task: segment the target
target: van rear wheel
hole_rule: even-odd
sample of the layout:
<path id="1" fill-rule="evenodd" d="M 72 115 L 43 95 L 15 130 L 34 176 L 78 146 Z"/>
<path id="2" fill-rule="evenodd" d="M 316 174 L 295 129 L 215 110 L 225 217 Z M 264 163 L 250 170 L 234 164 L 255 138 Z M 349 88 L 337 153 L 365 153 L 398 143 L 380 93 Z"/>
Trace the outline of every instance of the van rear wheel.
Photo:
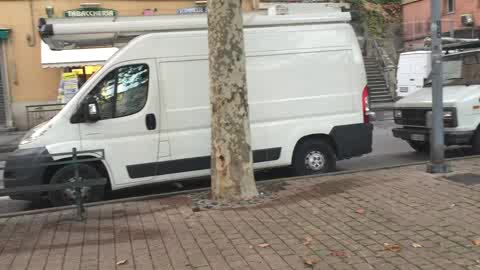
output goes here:
<path id="1" fill-rule="evenodd" d="M 334 150 L 330 144 L 320 139 L 310 139 L 303 142 L 296 148 L 293 160 L 293 167 L 296 175 L 309 175 L 330 172 L 335 170 L 336 162 L 336 158 Z"/>
<path id="2" fill-rule="evenodd" d="M 48 199 L 53 206 L 62 206 L 75 204 L 75 189 L 65 189 L 63 190 L 51 191 L 48 195 Z M 61 184 L 75 181 L 75 166 L 72 164 L 63 167 L 56 171 L 50 180 L 50 184 Z M 83 202 L 90 202 L 99 201 L 104 198 L 105 190 L 105 186 L 101 185 L 100 186 L 84 187 L 80 189 L 80 193 L 83 199 Z M 102 177 L 102 174 L 93 166 L 85 164 L 78 164 L 79 176 L 82 179 L 97 179 Z"/>

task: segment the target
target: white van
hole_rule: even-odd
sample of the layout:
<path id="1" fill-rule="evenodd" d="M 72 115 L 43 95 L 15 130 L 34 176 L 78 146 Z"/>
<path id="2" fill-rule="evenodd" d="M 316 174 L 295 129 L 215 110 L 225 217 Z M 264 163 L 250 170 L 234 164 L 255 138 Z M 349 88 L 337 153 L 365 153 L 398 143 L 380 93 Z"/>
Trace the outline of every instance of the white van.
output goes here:
<path id="1" fill-rule="evenodd" d="M 73 165 L 32 168 L 28 170 L 14 169 L 19 160 L 27 158 L 34 164 L 54 160 L 38 158 L 40 154 L 69 152 L 75 147 L 80 150 L 105 149 L 105 160 L 81 166 L 81 177 L 106 176 L 112 190 L 152 183 L 210 175 L 210 116 L 207 30 L 193 31 L 176 31 L 147 34 L 136 37 L 109 59 L 105 66 L 86 82 L 75 97 L 53 119 L 31 131 L 20 144 L 18 150 L 9 157 L 5 170 L 5 187 L 11 187 L 30 184 L 69 182 L 73 175 Z M 348 23 L 319 23 L 245 28 L 245 37 L 252 145 L 255 168 L 260 169 L 291 165 L 297 174 L 304 175 L 335 170 L 335 161 L 362 155 L 371 152 L 373 126 L 368 121 L 368 101 L 366 77 L 361 52 L 353 29 Z M 67 191 L 44 194 L 23 194 L 12 199 L 35 200 L 46 194 L 54 205 L 69 204 L 71 192 Z M 84 188 L 86 200 L 101 199 L 103 191 Z"/>
<path id="2" fill-rule="evenodd" d="M 424 81 L 426 80 L 429 75 L 431 71 L 431 51 L 414 51 L 410 52 L 405 52 L 400 54 L 399 59 L 397 70 L 397 97 L 404 97 L 413 93 L 423 88 Z"/>
<path id="3" fill-rule="evenodd" d="M 462 145 L 473 146 L 474 153 L 480 153 L 480 53 L 480 49 L 453 53 L 443 56 L 443 95 L 445 138 L 445 146 Z M 400 127 L 393 129 L 393 135 L 408 142 L 414 150 L 421 152 L 428 152 L 430 145 L 430 136 L 432 105 L 432 93 L 431 82 L 427 82 L 426 87 L 406 97 L 395 103 L 394 108 L 394 117 L 395 121 Z"/>

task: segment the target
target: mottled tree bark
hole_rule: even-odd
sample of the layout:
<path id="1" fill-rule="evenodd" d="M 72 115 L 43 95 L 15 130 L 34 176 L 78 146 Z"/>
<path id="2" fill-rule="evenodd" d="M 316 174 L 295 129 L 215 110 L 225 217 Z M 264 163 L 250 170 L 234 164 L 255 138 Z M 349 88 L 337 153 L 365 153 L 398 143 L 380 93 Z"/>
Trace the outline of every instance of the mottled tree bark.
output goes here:
<path id="1" fill-rule="evenodd" d="M 211 126 L 212 144 L 212 177 L 211 182 L 213 199 L 235 200 L 252 198 L 258 195 L 253 172 L 249 117 L 245 57 L 241 0 L 214 0 L 208 2 L 208 32 L 209 54 L 210 97 L 212 112 Z"/>

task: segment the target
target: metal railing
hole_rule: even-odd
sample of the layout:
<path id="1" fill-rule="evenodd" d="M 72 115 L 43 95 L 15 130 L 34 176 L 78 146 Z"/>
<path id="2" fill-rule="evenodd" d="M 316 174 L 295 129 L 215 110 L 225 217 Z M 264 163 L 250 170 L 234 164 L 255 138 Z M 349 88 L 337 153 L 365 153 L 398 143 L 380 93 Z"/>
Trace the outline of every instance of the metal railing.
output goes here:
<path id="1" fill-rule="evenodd" d="M 55 161 L 28 165 L 24 166 L 16 166 L 9 168 L 14 170 L 21 169 L 25 169 L 39 167 L 46 167 L 54 165 L 67 165 L 74 164 L 74 177 L 66 183 L 34 185 L 0 189 L 0 196 L 16 195 L 28 193 L 41 192 L 49 192 L 69 189 L 73 190 L 74 198 L 77 209 L 77 214 L 78 220 L 82 221 L 86 219 L 86 213 L 84 205 L 84 199 L 81 193 L 82 188 L 87 187 L 91 187 L 105 185 L 107 184 L 107 178 L 84 179 L 80 176 L 78 164 L 83 163 L 104 160 L 105 156 L 103 149 L 84 151 L 78 151 L 74 147 L 71 152 L 52 154 L 45 154 L 38 157 L 70 157 L 73 159 L 56 162 Z M 80 159 L 79 156 L 85 154 L 101 155 L 97 158 L 90 158 Z M 31 160 L 24 159 L 26 160 L 24 161 L 30 163 Z M 5 170 L 5 167 L 0 167 L 0 170 Z M 21 162 L 22 159 L 18 159 L 17 162 Z"/>
<path id="2" fill-rule="evenodd" d="M 29 128 L 31 128 L 54 117 L 64 106 L 66 104 L 60 103 L 56 104 L 43 104 L 26 106 L 27 120 L 28 129 Z"/>
<path id="3" fill-rule="evenodd" d="M 392 97 L 395 95 L 396 75 L 396 69 L 397 71 L 396 63 L 391 59 L 383 48 L 378 44 L 377 40 L 373 39 L 372 42 L 374 50 L 374 55 L 380 65 L 383 77 L 387 88 Z"/>

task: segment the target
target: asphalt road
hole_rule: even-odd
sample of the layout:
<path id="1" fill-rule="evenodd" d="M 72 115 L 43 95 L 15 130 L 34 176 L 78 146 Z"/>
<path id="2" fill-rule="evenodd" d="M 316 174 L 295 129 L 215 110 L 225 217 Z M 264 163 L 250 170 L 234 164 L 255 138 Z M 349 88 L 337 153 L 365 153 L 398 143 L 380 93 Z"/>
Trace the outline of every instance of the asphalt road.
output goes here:
<path id="1" fill-rule="evenodd" d="M 394 126 L 393 121 L 378 121 L 374 123 L 375 127 L 373 136 L 373 153 L 359 158 L 355 158 L 338 162 L 337 167 L 338 171 L 354 170 L 366 168 L 379 167 L 392 165 L 409 163 L 428 159 L 428 155 L 414 152 L 407 143 L 392 136 L 391 130 Z M 182 182 L 182 187 L 170 183 L 151 185 L 118 191 L 108 195 L 106 199 L 112 199 L 139 196 L 191 188 L 195 188 L 208 186 L 209 182 L 208 178 Z M 4 213 L 11 212 L 49 207 L 48 203 L 43 203 L 34 205 L 29 202 L 12 200 L 7 197 L 0 197 L 0 213 Z M 260 172 L 256 174 L 257 181 L 291 176 L 289 168 L 279 168 Z M 470 149 L 449 149 L 446 154 L 447 157 L 457 157 L 469 155 Z M 0 172 L 0 179 L 4 176 Z M 0 166 L 4 165 L 0 161 Z"/>

